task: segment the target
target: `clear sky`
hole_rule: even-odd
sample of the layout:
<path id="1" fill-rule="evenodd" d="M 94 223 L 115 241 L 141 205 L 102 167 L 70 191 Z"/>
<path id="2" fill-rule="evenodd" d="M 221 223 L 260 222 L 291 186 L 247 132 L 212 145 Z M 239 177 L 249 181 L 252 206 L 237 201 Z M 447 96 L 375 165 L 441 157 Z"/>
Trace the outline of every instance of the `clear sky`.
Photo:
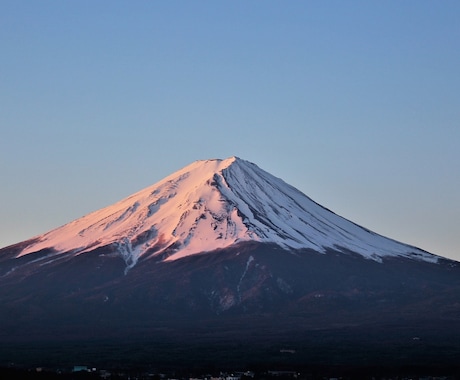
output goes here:
<path id="1" fill-rule="evenodd" d="M 49 1 L 0 0 L 0 247 L 15 243 L 59 226 L 88 213 L 111 204 L 155 182 L 197 159 L 239 156 L 284 179 L 327 208 L 371 230 L 440 255 L 460 260 L 460 1 L 450 1 L 152 1 Z"/>

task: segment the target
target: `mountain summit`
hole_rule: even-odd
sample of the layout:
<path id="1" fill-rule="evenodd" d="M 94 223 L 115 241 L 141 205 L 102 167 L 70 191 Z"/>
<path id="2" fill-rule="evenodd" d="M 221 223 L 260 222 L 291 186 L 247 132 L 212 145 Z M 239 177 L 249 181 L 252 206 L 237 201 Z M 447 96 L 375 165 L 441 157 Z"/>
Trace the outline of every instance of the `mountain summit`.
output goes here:
<path id="1" fill-rule="evenodd" d="M 197 161 L 176 172 L 157 183 L 113 205 L 92 213 L 36 238 L 20 252 L 19 257 L 45 249 L 52 249 L 58 255 L 63 253 L 78 255 L 109 245 L 121 254 L 129 268 L 133 267 L 141 257 L 151 257 L 160 260 L 174 260 L 190 255 L 225 248 L 240 242 L 251 241 L 276 244 L 287 249 L 309 248 L 324 253 L 329 247 L 344 252 L 353 252 L 379 262 L 385 257 L 398 256 L 433 262 L 437 262 L 437 257 L 417 248 L 403 244 L 374 233 L 347 220 L 320 206 L 298 190 L 249 162 L 236 157 L 222 159 Z"/>

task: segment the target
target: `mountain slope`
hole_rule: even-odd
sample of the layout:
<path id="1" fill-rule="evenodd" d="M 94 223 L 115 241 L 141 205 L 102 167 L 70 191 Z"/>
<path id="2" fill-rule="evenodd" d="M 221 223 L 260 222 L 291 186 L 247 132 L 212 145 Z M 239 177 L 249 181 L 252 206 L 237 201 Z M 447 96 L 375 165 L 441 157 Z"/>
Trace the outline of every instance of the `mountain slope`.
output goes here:
<path id="1" fill-rule="evenodd" d="M 370 365 L 392 368 L 402 365 L 437 365 L 442 367 L 457 362 L 460 349 L 460 267 L 451 261 L 440 259 L 438 264 L 398 257 L 385 258 L 384 264 L 351 253 L 347 254 L 332 250 L 321 253 L 306 249 L 285 251 L 274 243 L 244 242 L 206 254 L 190 255 L 179 260 L 158 262 L 141 258 L 131 270 L 124 274 L 125 262 L 105 248 L 67 259 L 57 260 L 40 267 L 26 265 L 0 278 L 0 338 L 4 345 L 0 350 L 0 367 L 10 362 L 26 363 L 30 366 L 59 366 L 65 363 L 75 364 L 75 360 L 97 366 L 164 366 L 193 368 L 197 363 L 215 368 L 224 367 L 301 368 L 317 364 L 356 366 Z M 295 354 L 280 354 L 284 348 L 294 350 Z"/>
<path id="2" fill-rule="evenodd" d="M 366 258 L 381 261 L 383 257 L 398 256 L 434 262 L 439 258 L 424 251 L 378 235 L 347 220 L 322 207 L 296 189 L 253 164 L 235 157 L 224 160 L 197 161 L 169 176 L 163 180 L 113 205 L 92 213 L 34 239 L 19 253 L 19 257 L 45 249 L 51 249 L 59 254 L 64 253 L 78 255 L 105 246 L 112 246 L 124 259 L 128 268 L 133 267 L 141 256 L 152 256 L 159 260 L 173 260 L 193 254 L 224 248 L 243 241 L 254 241 L 277 244 L 287 249 L 307 248 L 322 252 L 329 248 L 358 253 Z"/>

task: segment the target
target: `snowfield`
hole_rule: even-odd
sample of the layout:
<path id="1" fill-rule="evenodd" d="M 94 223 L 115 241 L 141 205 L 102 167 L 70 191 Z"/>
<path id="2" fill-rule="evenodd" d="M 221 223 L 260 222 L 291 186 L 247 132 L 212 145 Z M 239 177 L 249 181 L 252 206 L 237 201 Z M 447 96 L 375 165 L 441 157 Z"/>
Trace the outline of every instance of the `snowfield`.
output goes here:
<path id="1" fill-rule="evenodd" d="M 100 247 L 111 245 L 122 255 L 129 269 L 135 265 L 141 256 L 167 260 L 176 260 L 186 256 L 227 247 L 242 241 L 254 241 L 274 243 L 286 249 L 310 248 L 323 253 L 329 248 L 345 252 L 350 251 L 360 254 L 365 258 L 381 262 L 384 257 L 403 257 L 437 263 L 438 257 L 422 250 L 379 235 L 337 215 L 316 203 L 300 191 L 251 163 L 235 157 L 223 159 L 197 161 L 172 174 L 156 184 L 110 206 L 94 212 L 35 238 L 18 256 L 22 256 L 48 248 L 54 249 L 57 256 L 61 253 L 80 255 Z"/>

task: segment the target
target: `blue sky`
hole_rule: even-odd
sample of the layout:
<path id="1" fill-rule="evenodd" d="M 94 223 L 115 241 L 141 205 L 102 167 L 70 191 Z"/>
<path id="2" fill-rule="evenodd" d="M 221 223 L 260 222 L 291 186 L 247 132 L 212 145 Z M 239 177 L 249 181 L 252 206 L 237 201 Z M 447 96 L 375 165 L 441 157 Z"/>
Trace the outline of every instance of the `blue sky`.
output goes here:
<path id="1" fill-rule="evenodd" d="M 460 261 L 460 22 L 459 1 L 287 1 L 30 1 L 4 0 L 0 2 L 0 246 L 10 245 L 47 231 L 114 202 L 157 181 L 197 159 L 224 158 L 234 155 L 253 162 L 301 190 L 320 204 L 353 221 L 381 234 Z"/>

